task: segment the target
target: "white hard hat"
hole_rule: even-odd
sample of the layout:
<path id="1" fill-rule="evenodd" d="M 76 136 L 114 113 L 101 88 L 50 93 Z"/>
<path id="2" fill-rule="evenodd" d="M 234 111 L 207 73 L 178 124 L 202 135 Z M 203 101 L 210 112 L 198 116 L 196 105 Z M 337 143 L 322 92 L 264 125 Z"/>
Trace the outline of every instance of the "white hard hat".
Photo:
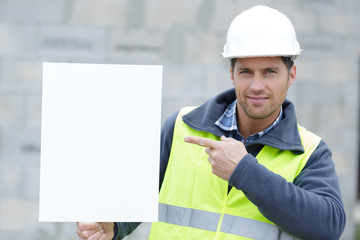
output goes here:
<path id="1" fill-rule="evenodd" d="M 277 10 L 264 6 L 255 6 L 239 14 L 232 22 L 228 30 L 226 43 L 222 54 L 224 58 L 242 58 L 249 57 L 272 56 L 294 56 L 299 55 L 301 51 L 300 46 L 296 38 L 294 27 L 288 18 L 283 14 Z"/>

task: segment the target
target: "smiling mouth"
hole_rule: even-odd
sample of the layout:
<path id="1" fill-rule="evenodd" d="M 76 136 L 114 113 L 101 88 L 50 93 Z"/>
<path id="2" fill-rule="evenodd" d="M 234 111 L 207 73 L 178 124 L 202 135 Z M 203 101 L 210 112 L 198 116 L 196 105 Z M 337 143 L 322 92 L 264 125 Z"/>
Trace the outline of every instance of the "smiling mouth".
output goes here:
<path id="1" fill-rule="evenodd" d="M 268 97 L 253 97 L 249 96 L 248 98 L 252 103 L 257 104 L 261 104 L 265 102 L 265 101 L 269 99 Z"/>

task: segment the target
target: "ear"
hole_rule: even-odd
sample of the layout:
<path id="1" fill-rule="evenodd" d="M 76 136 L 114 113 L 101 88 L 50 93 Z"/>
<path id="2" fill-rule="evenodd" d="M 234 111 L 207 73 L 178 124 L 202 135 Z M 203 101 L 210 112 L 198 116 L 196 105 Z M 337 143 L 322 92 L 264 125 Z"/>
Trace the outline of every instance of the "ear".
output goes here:
<path id="1" fill-rule="evenodd" d="M 288 89 L 294 82 L 296 78 L 296 67 L 295 65 L 290 69 L 289 74 L 288 85 Z"/>

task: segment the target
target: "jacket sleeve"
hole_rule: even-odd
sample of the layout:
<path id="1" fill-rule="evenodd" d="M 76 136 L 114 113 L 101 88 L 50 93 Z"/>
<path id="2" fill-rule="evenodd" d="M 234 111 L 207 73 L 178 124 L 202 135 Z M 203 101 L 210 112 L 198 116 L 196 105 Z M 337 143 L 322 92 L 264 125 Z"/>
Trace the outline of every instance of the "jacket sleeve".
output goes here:
<path id="1" fill-rule="evenodd" d="M 116 222 L 114 225 L 115 235 L 113 239 L 114 240 L 120 240 L 124 238 L 126 236 L 132 232 L 136 229 L 139 224 L 140 226 L 140 222 Z"/>
<path id="2" fill-rule="evenodd" d="M 174 128 L 175 123 L 178 112 L 176 112 L 167 119 L 163 125 L 161 131 L 160 155 L 160 173 L 159 180 L 160 184 L 159 185 L 161 189 L 161 187 L 165 173 L 168 162 L 168 159 L 170 155 L 171 148 Z M 141 224 L 137 222 L 118 222 L 114 224 L 115 232 L 113 240 L 120 240 L 132 232 Z"/>
<path id="3" fill-rule="evenodd" d="M 302 239 L 339 239 L 345 226 L 346 219 L 334 164 L 331 157 L 331 153 L 327 145 L 322 140 L 319 145 L 309 159 L 306 165 L 302 171 L 292 183 L 287 182 L 287 180 L 269 170 L 265 167 L 257 162 L 257 159 L 248 153 L 239 163 L 229 179 L 229 184 L 233 186 L 237 189 L 243 191 L 250 201 L 256 205 L 261 213 L 281 229 L 286 232 Z"/>

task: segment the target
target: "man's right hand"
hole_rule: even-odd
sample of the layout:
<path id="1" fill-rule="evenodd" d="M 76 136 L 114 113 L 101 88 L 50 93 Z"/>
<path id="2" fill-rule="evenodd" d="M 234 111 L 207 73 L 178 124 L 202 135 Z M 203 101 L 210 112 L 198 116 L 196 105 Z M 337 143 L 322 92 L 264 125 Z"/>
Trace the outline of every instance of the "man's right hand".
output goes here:
<path id="1" fill-rule="evenodd" d="M 114 223 L 112 222 L 99 222 L 101 223 L 95 222 L 78 222 L 77 224 L 77 228 L 76 232 L 79 237 L 79 240 L 109 240 L 113 239 L 114 235 Z"/>

